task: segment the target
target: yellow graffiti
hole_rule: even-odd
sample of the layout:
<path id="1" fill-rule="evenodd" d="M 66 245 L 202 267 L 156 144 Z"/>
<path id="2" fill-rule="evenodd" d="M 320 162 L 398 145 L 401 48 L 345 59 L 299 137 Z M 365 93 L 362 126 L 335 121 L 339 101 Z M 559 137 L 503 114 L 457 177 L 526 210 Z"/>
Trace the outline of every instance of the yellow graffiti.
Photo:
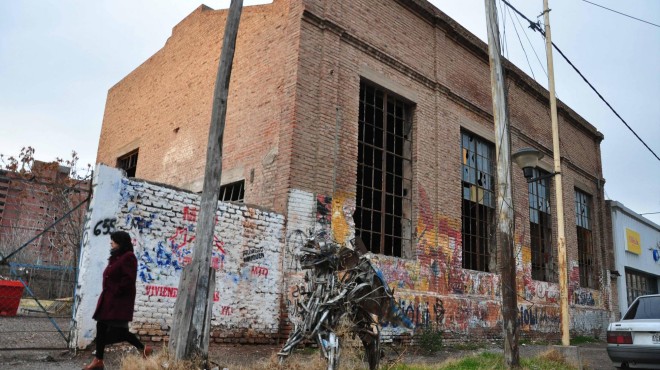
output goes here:
<path id="1" fill-rule="evenodd" d="M 332 200 L 332 220 L 331 225 L 334 240 L 344 244 L 351 232 L 351 227 L 347 221 L 347 217 L 352 217 L 352 211 L 350 215 L 346 215 L 344 210 L 347 205 L 346 202 L 354 199 L 354 194 L 341 191 L 333 195 Z"/>

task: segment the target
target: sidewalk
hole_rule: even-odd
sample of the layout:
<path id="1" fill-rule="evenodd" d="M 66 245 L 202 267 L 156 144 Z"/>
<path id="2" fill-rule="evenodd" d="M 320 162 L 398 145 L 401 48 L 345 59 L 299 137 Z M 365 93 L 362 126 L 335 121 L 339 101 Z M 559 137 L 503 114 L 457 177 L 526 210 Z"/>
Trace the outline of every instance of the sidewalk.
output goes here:
<path id="1" fill-rule="evenodd" d="M 81 369 L 92 358 L 91 351 L 80 351 L 76 354 L 66 351 L 9 351 L 0 352 L 0 362 L 3 368 L 14 370 L 62 370 Z M 247 369 L 251 365 L 265 361 L 278 351 L 279 347 L 260 345 L 231 345 L 227 346 L 212 346 L 210 350 L 210 360 L 219 365 L 221 370 L 224 367 L 231 369 L 240 366 Z M 580 346 L 580 351 L 583 362 L 592 370 L 610 370 L 615 369 L 606 353 L 606 344 L 590 344 Z M 478 351 L 502 352 L 502 348 L 496 346 L 477 350 L 461 350 L 445 349 L 433 356 L 410 355 L 403 352 L 402 358 L 404 363 L 424 363 L 428 364 L 439 363 L 449 358 L 456 357 L 462 357 Z M 106 369 L 111 370 L 119 369 L 119 364 L 122 357 L 129 353 L 138 353 L 133 349 L 123 346 L 114 346 L 107 349 L 106 357 Z M 520 348 L 521 357 L 531 357 L 548 350 L 549 346 L 527 345 Z M 383 361 L 400 357 L 393 351 L 387 350 L 388 355 Z"/>

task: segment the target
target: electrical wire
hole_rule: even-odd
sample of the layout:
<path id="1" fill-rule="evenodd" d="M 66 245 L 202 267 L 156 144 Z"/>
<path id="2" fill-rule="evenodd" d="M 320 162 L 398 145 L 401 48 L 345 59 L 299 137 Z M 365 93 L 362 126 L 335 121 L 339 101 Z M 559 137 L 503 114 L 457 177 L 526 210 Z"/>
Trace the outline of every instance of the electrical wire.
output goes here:
<path id="1" fill-rule="evenodd" d="M 514 29 L 515 32 L 526 59 L 528 65 L 531 73 L 534 80 L 536 80 L 536 78 L 532 67 L 527 54 L 525 48 L 519 35 L 518 30 L 515 23 L 513 22 L 512 22 Z M 510 15 L 510 11 L 507 7 L 507 10 Z"/>
<path id="2" fill-rule="evenodd" d="M 587 79 L 581 72 L 558 47 L 554 42 L 551 43 L 554 48 L 578 74 L 598 96 L 623 123 L 635 136 L 660 162 L 660 158 L 629 125 L 621 116 L 600 93 Z M 507 0 L 500 0 L 503 2 L 511 9 L 529 22 L 532 29 L 539 32 L 545 39 L 545 31 L 542 30 L 538 22 L 533 22 L 509 3 Z"/>
<path id="3" fill-rule="evenodd" d="M 587 0 L 581 0 L 583 1 L 590 4 L 610 11 L 641 22 L 646 23 L 653 26 L 658 27 L 660 28 L 660 25 L 632 16 L 606 7 L 592 2 Z"/>
<path id="4" fill-rule="evenodd" d="M 542 69 L 547 78 L 548 76 L 547 72 L 535 49 L 533 44 L 527 35 L 527 32 L 524 32 L 524 27 L 520 21 L 520 18 L 514 13 L 516 16 L 515 18 L 518 23 L 523 31 L 522 33 L 524 34 L 534 53 L 538 62 Z M 507 8 L 507 10 L 511 10 L 509 9 Z"/>

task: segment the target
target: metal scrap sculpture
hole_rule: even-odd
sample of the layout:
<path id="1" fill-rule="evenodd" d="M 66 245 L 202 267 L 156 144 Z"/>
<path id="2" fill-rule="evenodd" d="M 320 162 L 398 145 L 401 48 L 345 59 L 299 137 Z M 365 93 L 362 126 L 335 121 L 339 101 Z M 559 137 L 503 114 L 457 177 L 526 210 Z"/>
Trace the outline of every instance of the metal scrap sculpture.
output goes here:
<path id="1" fill-rule="evenodd" d="M 351 248 L 341 246 L 335 243 L 311 240 L 301 249 L 301 268 L 307 270 L 305 275 L 306 291 L 297 303 L 297 309 L 302 318 L 301 323 L 294 323 L 294 327 L 282 349 L 278 354 L 282 363 L 299 343 L 311 340 L 315 341 L 328 363 L 328 370 L 334 370 L 339 368 L 340 346 L 336 330 L 340 320 L 345 317 L 350 319 L 352 332 L 358 336 L 364 345 L 369 368 L 373 370 L 378 368 L 381 356 L 379 319 L 388 319 L 396 322 L 398 311 L 393 299 L 393 295 L 382 275 L 371 263 L 366 249 L 358 238 L 358 243 Z"/>

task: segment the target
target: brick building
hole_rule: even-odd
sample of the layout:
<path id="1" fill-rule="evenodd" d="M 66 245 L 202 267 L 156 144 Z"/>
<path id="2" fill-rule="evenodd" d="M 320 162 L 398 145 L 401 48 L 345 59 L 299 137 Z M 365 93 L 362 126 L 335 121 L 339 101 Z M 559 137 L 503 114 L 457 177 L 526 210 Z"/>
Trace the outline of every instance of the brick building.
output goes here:
<path id="1" fill-rule="evenodd" d="M 495 149 L 487 45 L 425 0 L 349 1 L 305 0 L 276 0 L 271 4 L 243 9 L 232 74 L 224 142 L 223 200 L 240 200 L 283 214 L 287 220 L 287 245 L 282 255 L 287 270 L 282 284 L 297 274 L 289 249 L 292 234 L 326 226 L 340 243 L 358 234 L 376 255 L 374 260 L 396 290 L 400 305 L 417 327 L 433 327 L 459 339 L 463 335 L 501 336 L 500 289 L 494 233 L 495 193 Z M 96 162 L 124 168 L 131 176 L 176 186 L 195 192 L 201 191 L 213 89 L 227 12 L 201 6 L 175 26 L 164 47 L 109 90 Z M 600 146 L 603 135 L 562 102 L 558 103 L 568 258 L 572 334 L 603 336 L 612 308 L 610 236 L 606 233 Z M 523 336 L 559 338 L 555 198 L 550 179 L 527 185 L 521 170 L 513 170 L 513 187 L 520 324 Z M 547 91 L 511 63 L 505 63 L 510 106 L 512 153 L 523 147 L 534 147 L 545 154 L 537 173 L 552 172 L 552 140 Z M 388 333 L 402 333 L 406 330 L 383 323 Z"/>

